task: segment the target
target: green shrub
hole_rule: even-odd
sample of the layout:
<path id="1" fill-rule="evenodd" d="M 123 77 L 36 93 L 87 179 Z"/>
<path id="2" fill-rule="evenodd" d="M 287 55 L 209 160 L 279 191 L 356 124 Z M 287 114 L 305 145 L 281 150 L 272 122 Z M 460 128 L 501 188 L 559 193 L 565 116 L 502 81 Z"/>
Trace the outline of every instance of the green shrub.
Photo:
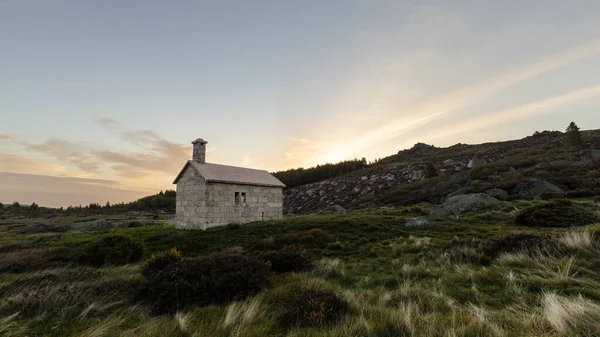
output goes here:
<path id="1" fill-rule="evenodd" d="M 309 261 L 301 254 L 294 251 L 287 250 L 283 250 L 278 252 L 265 254 L 261 256 L 261 260 L 265 262 L 272 272 L 281 273 L 296 271 L 301 271 L 307 269 L 310 265 Z"/>
<path id="2" fill-rule="evenodd" d="M 165 268 L 166 266 L 176 262 L 182 260 L 182 254 L 175 248 L 171 248 L 170 250 L 154 254 L 152 254 L 150 258 L 147 262 L 146 269 L 152 269 L 161 270 Z"/>
<path id="3" fill-rule="evenodd" d="M 279 307 L 279 316 L 277 319 L 279 325 L 285 329 L 301 326 L 306 327 L 318 327 L 334 323 L 340 321 L 349 309 L 348 304 L 338 298 L 336 294 L 330 291 L 318 290 L 293 290 L 291 292 L 274 299 L 274 301 Z"/>
<path id="4" fill-rule="evenodd" d="M 565 199 L 556 199 L 550 201 L 532 205 L 519 212 L 515 218 L 515 223 L 522 226 L 543 227 L 565 227 L 589 225 L 598 220 L 598 216 L 579 205 Z"/>
<path id="5" fill-rule="evenodd" d="M 166 265 L 163 270 L 149 270 L 144 274 L 145 280 L 144 289 L 140 295 L 153 305 L 156 312 L 161 313 L 173 313 L 179 311 L 212 304 L 223 304 L 235 300 L 239 300 L 256 293 L 263 288 L 267 281 L 267 267 L 262 261 L 238 253 L 223 252 L 192 259 L 186 259 Z"/>
<path id="6" fill-rule="evenodd" d="M 127 234 L 121 233 L 105 234 L 99 241 L 89 247 L 85 255 L 85 259 L 89 262 L 95 265 L 103 265 L 108 264 L 119 265 L 136 262 L 140 260 L 144 254 L 145 250 L 145 245 L 142 240 L 134 238 Z"/>

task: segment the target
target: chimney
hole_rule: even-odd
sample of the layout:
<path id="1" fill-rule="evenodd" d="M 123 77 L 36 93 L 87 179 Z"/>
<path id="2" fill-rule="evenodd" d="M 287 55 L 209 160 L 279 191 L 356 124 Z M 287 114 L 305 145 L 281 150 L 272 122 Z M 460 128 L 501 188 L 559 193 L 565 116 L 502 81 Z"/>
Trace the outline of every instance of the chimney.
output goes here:
<path id="1" fill-rule="evenodd" d="M 206 146 L 207 142 L 201 138 L 199 138 L 192 142 L 193 146 L 193 160 L 199 163 L 205 163 L 206 155 Z"/>

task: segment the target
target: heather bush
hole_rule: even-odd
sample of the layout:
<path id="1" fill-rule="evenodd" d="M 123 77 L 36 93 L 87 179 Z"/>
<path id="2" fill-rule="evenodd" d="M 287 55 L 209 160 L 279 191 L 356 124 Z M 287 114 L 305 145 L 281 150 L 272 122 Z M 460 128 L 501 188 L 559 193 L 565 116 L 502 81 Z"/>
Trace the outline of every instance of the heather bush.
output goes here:
<path id="1" fill-rule="evenodd" d="M 546 202 L 535 204 L 526 208 L 519 212 L 515 218 L 515 223 L 522 226 L 541 227 L 565 227 L 589 225 L 598 220 L 598 215 L 591 212 L 579 205 L 568 200 L 561 199 L 557 199 Z"/>
<path id="2" fill-rule="evenodd" d="M 308 260 L 301 254 L 297 252 L 288 250 L 284 250 L 278 252 L 265 254 L 261 256 L 261 260 L 265 262 L 269 267 L 271 271 L 278 273 L 282 273 L 296 271 L 301 271 L 307 269 L 310 265 Z"/>
<path id="3" fill-rule="evenodd" d="M 235 300 L 243 299 L 261 290 L 267 281 L 267 267 L 264 262 L 238 253 L 222 252 L 193 259 L 186 259 L 168 264 L 161 270 L 147 270 L 145 274 L 145 284 L 141 296 L 149 301 L 154 307 L 157 313 L 172 313 L 200 306 L 225 303 Z"/>
<path id="4" fill-rule="evenodd" d="M 87 262 L 97 265 L 104 265 L 106 264 L 119 265 L 136 262 L 140 260 L 144 254 L 145 250 L 145 245 L 142 240 L 134 238 L 127 234 L 121 233 L 105 234 L 100 240 L 88 247 L 84 257 Z"/>

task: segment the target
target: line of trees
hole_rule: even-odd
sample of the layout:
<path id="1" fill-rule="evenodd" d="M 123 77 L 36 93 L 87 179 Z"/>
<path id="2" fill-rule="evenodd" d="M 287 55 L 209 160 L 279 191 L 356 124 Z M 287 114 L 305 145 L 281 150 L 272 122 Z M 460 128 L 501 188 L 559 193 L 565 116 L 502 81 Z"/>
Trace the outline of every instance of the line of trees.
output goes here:
<path id="1" fill-rule="evenodd" d="M 305 169 L 303 168 L 291 169 L 284 171 L 279 171 L 272 174 L 285 184 L 289 188 L 333 178 L 342 174 L 365 168 L 368 166 L 367 160 L 363 157 L 361 160 L 357 159 L 344 161 L 334 164 L 329 163 Z"/>
<path id="2" fill-rule="evenodd" d="M 89 212 L 98 213 L 116 213 L 130 211 L 143 211 L 162 210 L 170 212 L 174 212 L 176 207 L 176 190 L 161 191 L 157 194 L 144 197 L 132 202 L 126 203 L 120 203 L 112 204 L 108 201 L 104 205 L 97 203 L 91 203 L 87 205 L 80 205 L 56 208 L 40 207 L 35 202 L 28 206 L 24 206 L 16 202 L 10 205 L 4 205 L 0 203 L 0 213 L 5 210 L 15 214 L 20 214 L 35 215 L 43 213 L 55 213 L 59 212 L 76 213 L 85 213 Z"/>

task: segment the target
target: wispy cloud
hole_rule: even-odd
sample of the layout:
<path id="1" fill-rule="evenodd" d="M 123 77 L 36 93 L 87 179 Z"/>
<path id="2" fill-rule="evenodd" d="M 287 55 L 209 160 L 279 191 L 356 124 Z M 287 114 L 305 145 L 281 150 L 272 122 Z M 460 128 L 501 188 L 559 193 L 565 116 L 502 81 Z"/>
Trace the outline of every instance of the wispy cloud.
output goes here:
<path id="1" fill-rule="evenodd" d="M 0 172 L 20 172 L 27 173 L 50 174 L 62 173 L 66 169 L 58 165 L 45 162 L 35 158 L 32 158 L 5 152 L 0 152 Z"/>
<path id="2" fill-rule="evenodd" d="M 89 155 L 89 147 L 78 143 L 54 138 L 41 143 L 35 143 L 23 140 L 16 140 L 16 142 L 22 145 L 27 149 L 31 151 L 34 151 L 53 157 L 61 163 L 70 164 L 78 168 L 82 171 L 88 173 L 99 173 L 101 170 L 101 163 L 95 158 Z"/>
<path id="3" fill-rule="evenodd" d="M 553 56 L 528 66 L 513 70 L 501 76 L 470 86 L 416 106 L 406 109 L 405 117 L 393 120 L 360 136 L 333 143 L 312 156 L 312 162 L 338 161 L 348 157 L 361 150 L 375 146 L 380 143 L 411 131 L 439 117 L 473 105 L 505 88 L 530 78 L 538 76 L 555 70 L 580 60 L 600 54 L 600 40 L 596 40 L 589 43 Z"/>
<path id="4" fill-rule="evenodd" d="M 35 202 L 41 205 L 55 207 L 84 204 L 95 202 L 102 203 L 109 201 L 113 203 L 117 202 L 134 200 L 149 193 L 149 191 L 141 189 L 126 189 L 117 181 L 98 179 L 87 179 L 67 177 L 57 177 L 40 175 L 0 172 L 0 201 L 7 203 L 14 201 L 25 203 Z"/>
<path id="5" fill-rule="evenodd" d="M 110 174 L 129 179 L 144 179 L 153 174 L 173 175 L 179 170 L 190 154 L 191 146 L 178 144 L 171 142 L 150 130 L 132 130 L 125 127 L 113 119 L 102 117 L 95 121 L 106 131 L 118 137 L 125 142 L 132 144 L 140 149 L 136 151 L 117 151 L 105 148 L 100 144 L 75 142 L 54 138 L 39 143 L 31 142 L 9 134 L 0 134 L 0 140 L 5 140 L 20 145 L 30 153 L 37 153 L 48 157 L 64 166 L 71 165 L 87 175 Z M 32 172 L 30 168 L 38 166 L 43 167 L 49 164 L 34 164 L 32 160 L 20 155 L 3 154 L 5 159 L 0 167 L 4 167 L 3 171 L 24 172 Z M 32 171 L 36 173 L 41 171 Z"/>
<path id="6" fill-rule="evenodd" d="M 442 138 L 475 130 L 482 129 L 528 118 L 535 116 L 549 113 L 556 109 L 569 104 L 594 97 L 600 96 L 600 85 L 590 87 L 570 92 L 559 96 L 546 99 L 508 109 L 488 113 L 479 117 L 473 117 L 466 121 L 446 126 L 442 129 L 438 129 L 432 136 L 427 137 L 427 141 Z"/>

